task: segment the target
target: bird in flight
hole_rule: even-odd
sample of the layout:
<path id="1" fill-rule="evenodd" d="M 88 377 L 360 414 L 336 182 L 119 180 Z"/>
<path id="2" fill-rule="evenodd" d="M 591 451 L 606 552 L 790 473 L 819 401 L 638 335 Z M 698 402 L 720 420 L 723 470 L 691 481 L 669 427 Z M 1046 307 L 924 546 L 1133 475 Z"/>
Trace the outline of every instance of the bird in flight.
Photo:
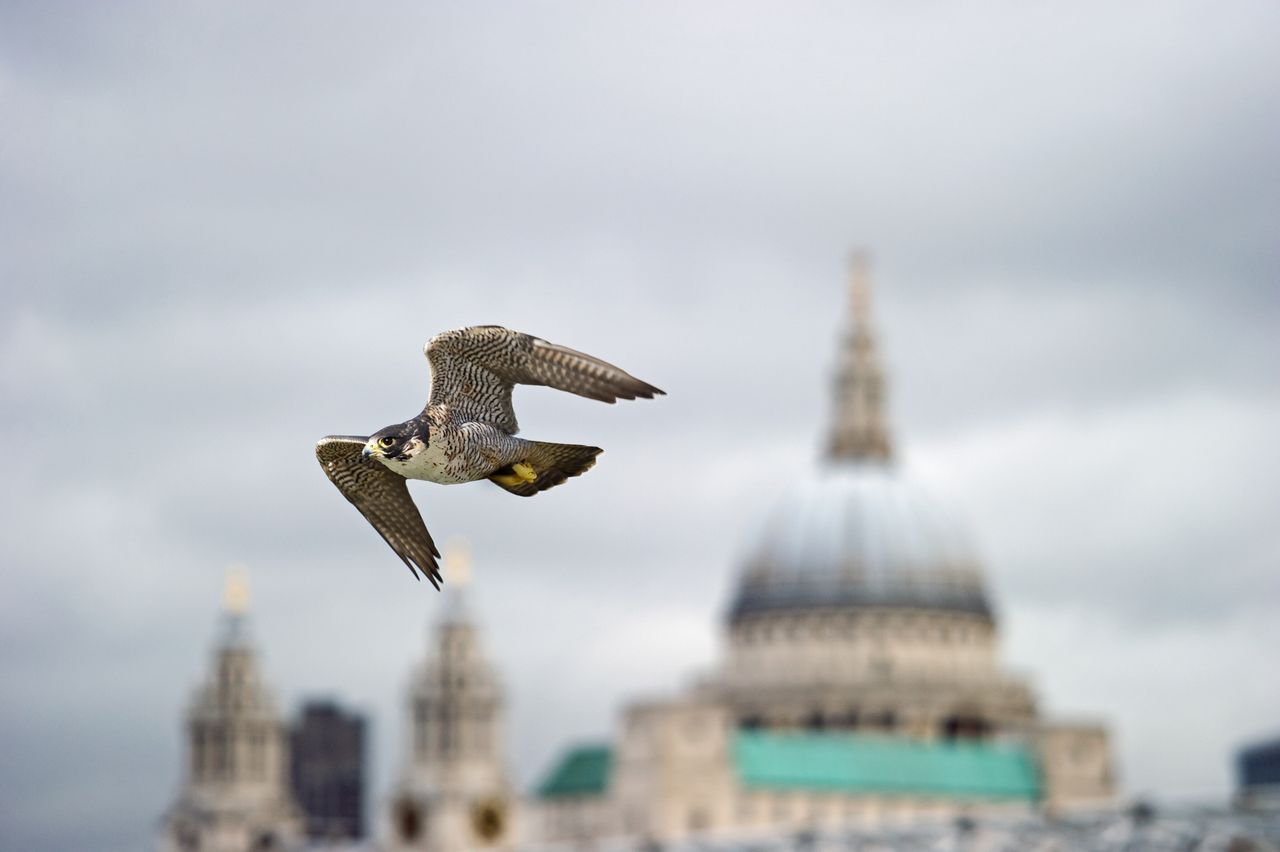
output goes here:
<path id="1" fill-rule="evenodd" d="M 431 338 L 424 350 L 432 371 L 430 398 L 420 415 L 365 436 L 327 436 L 318 442 L 315 453 L 328 478 L 364 516 L 416 576 L 424 573 L 437 589 L 442 581 L 437 560 L 441 556 L 408 492 L 407 478 L 451 484 L 487 479 L 511 493 L 527 498 L 591 469 L 600 447 L 532 441 L 516 437 L 518 426 L 511 398 L 515 384 L 542 385 L 612 404 L 618 399 L 652 398 L 665 392 L 598 358 L 519 332 L 492 325 L 446 331 Z"/>

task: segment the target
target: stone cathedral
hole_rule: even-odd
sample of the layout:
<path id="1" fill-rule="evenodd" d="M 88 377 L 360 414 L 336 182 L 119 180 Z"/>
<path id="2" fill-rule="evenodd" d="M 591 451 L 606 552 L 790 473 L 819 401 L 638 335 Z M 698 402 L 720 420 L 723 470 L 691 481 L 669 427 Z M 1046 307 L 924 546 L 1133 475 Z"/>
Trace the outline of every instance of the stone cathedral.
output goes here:
<path id="1" fill-rule="evenodd" d="M 228 577 L 224 614 L 212 669 L 205 682 L 195 691 L 186 720 L 186 765 L 182 789 L 176 802 L 165 817 L 159 848 L 162 852 L 272 852 L 297 848 L 302 834 L 302 817 L 292 797 L 287 779 L 288 739 L 273 698 L 259 674 L 256 654 L 250 641 L 246 610 L 248 602 L 247 581 L 241 572 Z"/>
<path id="2" fill-rule="evenodd" d="M 466 555 L 450 554 L 442 616 L 405 700 L 406 726 L 390 795 L 370 805 L 379 825 L 368 849 L 432 852 L 532 849 L 646 848 L 685 843 L 745 844 L 850 826 L 877 829 L 964 817 L 1021 817 L 1109 807 L 1116 792 L 1108 731 L 1101 723 L 1046 720 L 1030 683 L 1000 667 L 997 620 L 980 564 L 962 528 L 945 507 L 903 475 L 886 413 L 887 387 L 871 316 L 871 286 L 864 261 L 852 269 L 849 318 L 838 352 L 831 423 L 822 460 L 812 474 L 783 492 L 740 572 L 723 621 L 726 654 L 693 688 L 673 698 L 632 703 L 623 709 L 613 740 L 569 749 L 523 797 L 507 777 L 502 691 L 496 666 L 484 653 L 480 626 L 468 611 Z M 243 604 L 233 591 L 212 675 L 196 696 L 187 719 L 188 766 L 182 792 L 166 818 L 162 852 L 303 849 L 299 817 L 281 770 L 287 743 L 244 634 Z"/>
<path id="3" fill-rule="evenodd" d="M 626 707 L 614 742 L 570 750 L 537 789 L 530 834 L 545 842 L 577 845 L 617 837 L 661 844 L 693 839 L 748 840 L 850 825 L 892 825 L 962 816 L 1049 813 L 1106 805 L 1115 790 L 1108 732 L 1097 723 L 1055 723 L 1044 720 L 1028 682 L 1000 668 L 997 651 L 998 625 L 978 561 L 963 530 L 945 508 L 902 474 L 886 415 L 886 384 L 871 318 L 871 287 L 864 259 L 852 265 L 849 323 L 838 353 L 832 421 L 823 459 L 814 473 L 782 494 L 740 574 L 724 623 L 727 656 L 686 695 Z"/>

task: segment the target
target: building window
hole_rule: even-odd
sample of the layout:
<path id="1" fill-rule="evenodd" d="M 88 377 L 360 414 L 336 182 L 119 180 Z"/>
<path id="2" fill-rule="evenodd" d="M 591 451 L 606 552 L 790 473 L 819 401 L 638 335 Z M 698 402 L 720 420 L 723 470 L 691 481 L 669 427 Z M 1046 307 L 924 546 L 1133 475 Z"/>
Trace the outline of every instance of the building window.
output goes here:
<path id="1" fill-rule="evenodd" d="M 897 722 L 895 713 L 892 711 L 885 711 L 878 714 L 871 716 L 867 721 L 870 726 L 882 728 L 887 731 L 893 730 Z"/>
<path id="2" fill-rule="evenodd" d="M 206 760 L 205 738 L 203 726 L 197 724 L 192 726 L 191 737 L 191 744 L 192 776 L 198 780 L 204 777 Z"/>
<path id="3" fill-rule="evenodd" d="M 415 717 L 414 732 L 415 753 L 419 758 L 423 758 L 427 755 L 429 746 L 428 706 L 426 701 L 420 700 L 415 705 L 414 713 Z"/>
<path id="4" fill-rule="evenodd" d="M 200 836 L 198 830 L 194 827 L 187 824 L 182 824 L 177 830 L 177 845 L 182 852 L 198 852 L 200 845 Z"/>
<path id="5" fill-rule="evenodd" d="M 217 727 L 214 732 L 212 738 L 214 742 L 214 763 L 216 771 L 219 777 L 229 776 L 232 768 L 231 751 L 231 740 L 229 732 L 223 727 Z"/>
<path id="6" fill-rule="evenodd" d="M 413 843 L 422 835 L 422 815 L 417 805 L 410 800 L 404 799 L 396 807 L 396 824 L 400 839 L 406 843 Z"/>
<path id="7" fill-rule="evenodd" d="M 439 717 L 439 748 L 442 755 L 449 755 L 453 753 L 456 747 L 454 725 L 455 718 L 451 707 L 447 704 L 440 706 Z"/>
<path id="8" fill-rule="evenodd" d="M 262 779 L 266 777 L 266 733 L 260 729 L 253 732 L 250 741 L 250 771 L 255 778 Z"/>
<path id="9" fill-rule="evenodd" d="M 983 739 L 990 734 L 992 726 L 988 721 L 975 714 L 954 714 L 943 720 L 941 733 L 944 738 L 949 740 L 962 739 Z"/>

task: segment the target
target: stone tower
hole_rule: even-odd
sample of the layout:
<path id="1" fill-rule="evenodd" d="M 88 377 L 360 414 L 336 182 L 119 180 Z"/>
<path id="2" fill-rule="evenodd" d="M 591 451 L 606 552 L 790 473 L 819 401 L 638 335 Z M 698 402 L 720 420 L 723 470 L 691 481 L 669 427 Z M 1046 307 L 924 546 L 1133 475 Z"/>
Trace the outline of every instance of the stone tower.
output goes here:
<path id="1" fill-rule="evenodd" d="M 249 641 L 246 611 L 248 603 L 247 582 L 242 571 L 228 576 L 224 612 L 212 672 L 196 692 L 186 718 L 186 765 L 183 787 L 178 800 L 166 816 L 160 848 L 164 852 L 262 852 L 299 848 L 302 822 L 288 787 L 288 740 L 272 697 L 259 675 L 255 650 Z"/>
<path id="2" fill-rule="evenodd" d="M 390 801 L 386 849 L 434 852 L 511 848 L 513 842 L 514 800 L 506 772 L 503 730 L 503 695 L 495 670 L 483 652 L 479 632 L 469 611 L 466 588 L 469 578 L 469 560 L 464 550 L 454 547 L 445 566 L 446 587 L 443 616 L 438 624 L 427 660 L 415 673 L 409 691 L 410 749 L 404 770 Z"/>
<path id="3" fill-rule="evenodd" d="M 835 405 L 827 456 L 833 460 L 869 461 L 888 462 L 892 455 L 892 445 L 885 415 L 885 381 L 877 350 L 870 310 L 871 286 L 868 257 L 863 251 L 854 255 L 850 268 L 850 288 L 851 322 L 841 349 L 835 386 Z"/>

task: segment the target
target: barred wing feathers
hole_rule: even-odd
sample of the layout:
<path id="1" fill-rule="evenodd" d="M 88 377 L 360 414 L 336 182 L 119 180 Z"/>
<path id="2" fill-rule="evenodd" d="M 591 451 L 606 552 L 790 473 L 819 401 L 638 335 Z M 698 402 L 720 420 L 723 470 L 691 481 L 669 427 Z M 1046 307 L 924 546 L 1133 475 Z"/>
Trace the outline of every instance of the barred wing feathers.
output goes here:
<path id="1" fill-rule="evenodd" d="M 536 337 L 497 326 L 477 326 L 438 334 L 424 348 L 432 369 L 431 404 L 445 405 L 469 417 L 491 423 L 513 435 L 519 429 L 511 400 L 514 384 L 542 385 L 611 404 L 620 399 L 652 398 L 663 391 L 598 358 Z"/>
<path id="2" fill-rule="evenodd" d="M 316 448 L 317 459 L 328 477 L 348 501 L 355 506 L 416 576 L 422 573 L 439 589 L 442 579 L 437 560 L 440 555 L 409 493 L 406 480 L 374 459 L 362 457 L 362 450 L 367 438 L 354 436 L 329 436 L 319 441 Z"/>

